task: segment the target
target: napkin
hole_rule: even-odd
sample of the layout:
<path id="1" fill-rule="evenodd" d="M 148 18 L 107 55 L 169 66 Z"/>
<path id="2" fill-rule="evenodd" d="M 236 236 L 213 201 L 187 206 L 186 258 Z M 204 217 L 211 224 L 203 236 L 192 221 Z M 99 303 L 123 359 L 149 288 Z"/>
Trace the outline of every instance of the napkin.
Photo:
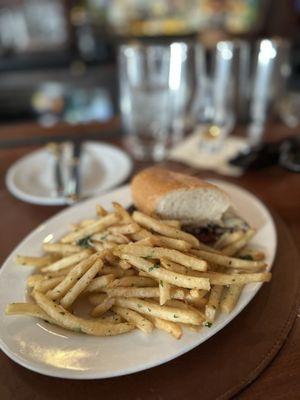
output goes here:
<path id="1" fill-rule="evenodd" d="M 237 155 L 241 151 L 245 150 L 248 146 L 246 139 L 235 137 L 229 137 L 225 138 L 220 146 L 220 148 L 214 151 L 209 149 L 205 143 L 201 142 L 201 130 L 198 128 L 184 140 L 170 150 L 168 155 L 168 159 L 184 163 L 193 168 L 202 169 L 213 171 L 223 175 L 232 176 L 239 176 L 243 174 L 243 169 L 237 166 L 231 165 L 227 162 Z"/>

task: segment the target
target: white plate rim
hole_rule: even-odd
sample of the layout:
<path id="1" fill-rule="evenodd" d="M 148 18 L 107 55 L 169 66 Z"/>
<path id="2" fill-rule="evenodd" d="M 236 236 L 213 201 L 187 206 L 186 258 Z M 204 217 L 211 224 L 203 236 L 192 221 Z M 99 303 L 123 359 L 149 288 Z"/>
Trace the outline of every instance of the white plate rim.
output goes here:
<path id="1" fill-rule="evenodd" d="M 15 175 L 21 165 L 40 153 L 46 150 L 44 146 L 25 155 L 13 163 L 6 172 L 5 181 L 6 186 L 11 194 L 18 199 L 35 205 L 52 206 L 58 206 L 67 205 L 68 203 L 66 199 L 59 197 L 55 198 L 45 197 L 41 197 L 29 194 L 24 192 L 15 185 L 14 180 Z M 129 155 L 122 149 L 114 145 L 108 143 L 88 140 L 83 143 L 86 144 L 93 144 L 104 149 L 108 149 L 115 152 L 118 156 L 123 158 L 124 165 L 127 165 L 121 169 L 121 173 L 119 179 L 115 182 L 113 186 L 108 186 L 100 190 L 96 193 L 94 193 L 93 197 L 98 196 L 103 193 L 116 187 L 123 182 L 130 174 L 133 168 L 133 162 Z"/>
<path id="2" fill-rule="evenodd" d="M 104 379 L 114 377 L 122 376 L 143 371 L 166 363 L 192 350 L 212 337 L 227 325 L 251 302 L 263 285 L 262 283 L 257 283 L 250 296 L 249 300 L 235 309 L 227 318 L 224 322 L 215 327 L 214 332 L 204 339 L 194 343 L 178 352 L 175 356 L 166 357 L 162 361 L 145 363 L 142 368 L 132 367 L 120 372 L 101 374 L 88 371 L 81 375 L 74 376 L 74 370 L 64 370 L 56 368 L 55 372 L 47 371 L 47 366 L 45 363 L 45 370 L 42 370 L 32 362 L 19 356 L 9 349 L 7 345 L 3 341 L 0 332 L 0 347 L 7 356 L 17 363 L 30 370 L 43 375 L 59 378 L 66 379 L 87 380 L 92 379 Z M 105 196 L 109 194 L 123 190 L 128 190 L 129 185 L 125 185 L 112 191 L 86 200 L 81 203 L 60 211 L 48 219 L 28 234 L 8 256 L 0 269 L 0 279 L 6 265 L 22 245 L 39 231 L 41 227 L 51 222 L 72 208 L 73 209 L 79 205 L 83 207 L 89 203 L 96 201 L 101 201 L 101 197 Z M 272 257 L 269 270 L 271 270 L 276 255 L 277 245 L 277 233 L 274 221 L 271 214 L 262 201 L 253 194 L 247 190 L 234 184 L 220 180 L 210 180 L 211 182 L 224 187 L 237 189 L 245 194 L 259 205 L 268 217 L 268 222 L 271 223 L 274 235 L 274 243 L 275 251 Z M 170 340 L 174 340 L 172 337 Z"/>

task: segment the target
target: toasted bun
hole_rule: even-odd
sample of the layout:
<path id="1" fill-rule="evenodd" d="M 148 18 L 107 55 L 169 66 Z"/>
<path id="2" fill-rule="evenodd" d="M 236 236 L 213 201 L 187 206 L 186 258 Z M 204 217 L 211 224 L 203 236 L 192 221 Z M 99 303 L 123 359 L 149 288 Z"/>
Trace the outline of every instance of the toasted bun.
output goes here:
<path id="1" fill-rule="evenodd" d="M 177 219 L 186 224 L 199 225 L 204 225 L 208 222 L 216 222 L 221 220 L 223 214 L 227 211 L 231 204 L 228 195 L 214 185 L 191 176 L 156 167 L 152 167 L 142 171 L 133 178 L 131 185 L 132 196 L 135 207 L 141 211 L 149 215 L 158 215 L 163 218 Z"/>

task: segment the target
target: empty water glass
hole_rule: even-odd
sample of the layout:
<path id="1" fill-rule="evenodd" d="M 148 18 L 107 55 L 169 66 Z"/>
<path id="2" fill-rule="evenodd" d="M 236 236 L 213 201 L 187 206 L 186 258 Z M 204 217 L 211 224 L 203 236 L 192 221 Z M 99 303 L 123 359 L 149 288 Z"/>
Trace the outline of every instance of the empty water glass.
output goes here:
<path id="1" fill-rule="evenodd" d="M 171 143 L 180 139 L 184 129 L 184 118 L 187 104 L 191 95 L 190 86 L 190 75 L 188 71 L 188 45 L 184 43 L 173 43 L 169 45 L 139 44 L 121 46 L 119 51 L 120 106 L 123 125 L 127 134 L 127 142 L 129 149 L 136 159 L 145 159 L 160 160 L 164 158 L 168 147 Z"/>

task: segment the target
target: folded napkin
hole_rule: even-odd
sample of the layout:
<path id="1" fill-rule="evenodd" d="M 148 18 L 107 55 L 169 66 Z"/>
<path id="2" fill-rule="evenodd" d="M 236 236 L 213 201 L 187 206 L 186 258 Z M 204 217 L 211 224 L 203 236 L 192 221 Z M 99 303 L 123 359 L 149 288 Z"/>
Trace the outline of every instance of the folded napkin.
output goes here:
<path id="1" fill-rule="evenodd" d="M 201 129 L 197 128 L 195 132 L 191 134 L 183 141 L 170 150 L 168 154 L 168 159 L 184 163 L 191 167 L 201 169 L 210 170 L 224 175 L 233 176 L 241 176 L 244 170 L 239 167 L 228 164 L 228 161 L 237 155 L 240 151 L 244 150 L 248 147 L 246 139 L 235 137 L 227 137 L 223 142 L 219 149 L 214 151 L 209 149 L 205 143 L 201 142 Z"/>

